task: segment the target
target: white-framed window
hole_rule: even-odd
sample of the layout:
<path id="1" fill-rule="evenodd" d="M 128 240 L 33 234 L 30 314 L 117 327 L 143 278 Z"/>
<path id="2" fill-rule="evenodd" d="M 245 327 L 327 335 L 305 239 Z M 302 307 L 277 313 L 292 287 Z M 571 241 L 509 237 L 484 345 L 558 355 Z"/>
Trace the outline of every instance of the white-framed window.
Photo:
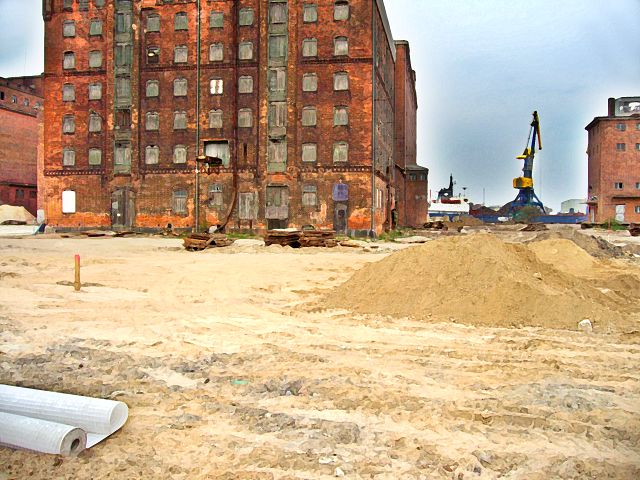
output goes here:
<path id="1" fill-rule="evenodd" d="M 188 47 L 185 45 L 179 45 L 174 48 L 174 63 L 187 63 L 188 61 Z"/>
<path id="2" fill-rule="evenodd" d="M 76 30 L 75 21 L 71 20 L 68 20 L 63 22 L 63 37 L 75 37 L 76 33 Z"/>
<path id="3" fill-rule="evenodd" d="M 317 162 L 317 143 L 306 143 L 302 145 L 302 162 Z"/>
<path id="4" fill-rule="evenodd" d="M 176 145 L 174 148 L 173 158 L 173 162 L 177 164 L 185 164 L 187 160 L 187 148 L 183 145 Z"/>
<path id="5" fill-rule="evenodd" d="M 253 77 L 251 76 L 241 76 L 240 78 L 239 76 L 238 87 L 238 92 L 241 94 L 245 94 L 254 92 L 253 91 Z"/>
<path id="6" fill-rule="evenodd" d="M 188 18 L 187 13 L 183 12 L 180 12 L 175 14 L 174 21 L 174 30 L 178 31 L 181 30 L 188 30 Z"/>
<path id="7" fill-rule="evenodd" d="M 333 148 L 333 162 L 335 163 L 348 162 L 348 154 L 349 146 L 347 142 L 335 142 Z"/>
<path id="8" fill-rule="evenodd" d="M 146 97 L 158 97 L 159 95 L 159 81 L 157 80 L 148 80 L 146 83 Z"/>
<path id="9" fill-rule="evenodd" d="M 304 106 L 302 112 L 302 126 L 308 127 L 311 126 L 316 126 L 317 122 L 317 110 L 315 106 Z"/>
<path id="10" fill-rule="evenodd" d="M 72 84 L 64 84 L 63 86 L 62 97 L 63 102 L 66 102 L 75 101 L 76 98 L 75 93 L 75 86 Z"/>
<path id="11" fill-rule="evenodd" d="M 249 108 L 243 108 L 238 111 L 238 127 L 243 128 L 249 128 L 253 126 L 253 119 L 252 110 Z"/>
<path id="12" fill-rule="evenodd" d="M 349 54 L 349 47 L 348 38 L 343 36 L 339 36 L 334 39 L 334 56 L 344 56 Z"/>
<path id="13" fill-rule="evenodd" d="M 334 126 L 345 126 L 349 125 L 348 107 L 344 106 L 334 106 Z"/>
<path id="14" fill-rule="evenodd" d="M 100 115 L 97 113 L 93 112 L 89 114 L 89 122 L 88 131 L 94 133 L 101 132 L 102 128 L 102 119 Z"/>
<path id="15" fill-rule="evenodd" d="M 146 31 L 149 32 L 160 32 L 160 17 L 159 15 L 154 13 L 155 14 L 151 14 L 147 17 L 146 24 Z"/>
<path id="16" fill-rule="evenodd" d="M 224 45 L 221 43 L 214 43 L 210 45 L 209 52 L 209 60 L 212 61 L 223 61 L 224 57 Z"/>
<path id="17" fill-rule="evenodd" d="M 187 79 L 183 78 L 178 78 L 173 81 L 174 88 L 174 96 L 178 97 L 179 96 L 186 96 L 187 94 L 188 88 L 188 84 Z"/>
<path id="18" fill-rule="evenodd" d="M 242 60 L 249 60 L 253 59 L 253 43 L 251 42 L 241 42 L 238 47 L 238 51 L 239 59 Z"/>
<path id="19" fill-rule="evenodd" d="M 303 4 L 303 23 L 312 23 L 317 22 L 318 18 L 317 8 L 317 4 Z"/>
<path id="20" fill-rule="evenodd" d="M 223 93 L 224 87 L 223 89 L 224 85 L 223 79 L 217 78 L 215 79 L 211 79 L 210 82 L 210 93 L 213 95 L 222 95 Z"/>
<path id="21" fill-rule="evenodd" d="M 224 26 L 224 13 L 222 12 L 216 11 L 212 11 L 210 14 L 210 28 L 223 28 Z"/>
<path id="22" fill-rule="evenodd" d="M 90 148 L 88 152 L 88 164 L 91 166 L 96 166 L 101 165 L 102 161 L 102 150 L 98 148 Z"/>
<path id="23" fill-rule="evenodd" d="M 334 75 L 334 91 L 343 91 L 349 89 L 349 78 L 347 72 L 336 72 Z"/>
<path id="24" fill-rule="evenodd" d="M 223 128 L 223 111 L 221 110 L 214 109 L 209 111 L 209 128 Z"/>
<path id="25" fill-rule="evenodd" d="M 71 134 L 75 133 L 75 116 L 70 114 L 63 116 L 63 123 L 62 125 L 64 134 Z"/>
<path id="26" fill-rule="evenodd" d="M 145 148 L 145 164 L 150 165 L 154 165 L 159 163 L 159 147 L 156 145 L 147 145 Z"/>
<path id="27" fill-rule="evenodd" d="M 175 113 L 174 111 L 173 129 L 176 130 L 183 130 L 187 128 L 187 115 L 185 111 L 176 111 Z"/>
<path id="28" fill-rule="evenodd" d="M 64 52 L 63 57 L 63 69 L 74 69 L 76 64 L 75 63 L 75 53 L 73 52 Z"/>
<path id="29" fill-rule="evenodd" d="M 317 185 L 312 185 L 306 184 L 308 185 L 303 185 L 302 196 L 302 205 L 305 207 L 314 207 L 318 205 L 317 198 Z"/>
<path id="30" fill-rule="evenodd" d="M 98 82 L 99 83 L 93 83 L 89 84 L 88 89 L 88 96 L 89 100 L 98 100 L 102 99 L 102 83 Z"/>
<path id="31" fill-rule="evenodd" d="M 74 150 L 70 148 L 64 148 L 63 151 L 63 166 L 75 166 L 76 161 L 74 160 L 76 159 L 75 150 Z"/>
<path id="32" fill-rule="evenodd" d="M 145 129 L 148 131 L 155 131 L 159 130 L 159 114 L 156 112 L 147 112 L 145 118 Z"/>
<path id="33" fill-rule="evenodd" d="M 349 9 L 349 2 L 345 0 L 336 0 L 334 4 L 334 20 L 348 20 L 350 12 Z"/>
<path id="34" fill-rule="evenodd" d="M 621 190 L 625 187 L 624 186 L 623 182 L 615 182 L 614 185 L 614 189 L 619 190 Z"/>
<path id="35" fill-rule="evenodd" d="M 248 26 L 253 25 L 254 19 L 254 10 L 251 8 L 241 8 L 239 14 L 239 25 L 242 26 Z"/>
<path id="36" fill-rule="evenodd" d="M 302 53 L 303 57 L 313 57 L 317 56 L 317 38 L 304 38 L 302 45 Z"/>
<path id="37" fill-rule="evenodd" d="M 62 213 L 76 213 L 76 192 L 72 190 L 66 190 L 62 192 Z"/>
<path id="38" fill-rule="evenodd" d="M 318 87 L 318 78 L 316 73 L 305 73 L 303 75 L 302 86 L 302 90 L 306 92 L 316 92 Z"/>

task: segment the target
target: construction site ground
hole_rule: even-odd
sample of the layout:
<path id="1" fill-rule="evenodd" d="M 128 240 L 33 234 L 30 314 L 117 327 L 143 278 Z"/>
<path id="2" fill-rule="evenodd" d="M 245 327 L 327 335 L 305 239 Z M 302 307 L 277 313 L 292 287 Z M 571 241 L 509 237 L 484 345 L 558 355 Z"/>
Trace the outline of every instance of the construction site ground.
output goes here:
<path id="1" fill-rule="evenodd" d="M 347 281 L 356 271 L 399 250 L 422 247 L 394 243 L 318 249 L 294 249 L 245 240 L 228 247 L 195 252 L 184 251 L 181 239 L 160 237 L 92 238 L 46 236 L 0 239 L 0 383 L 120 400 L 127 403 L 131 414 L 124 428 L 75 459 L 0 448 L 0 479 L 315 479 L 338 477 L 372 479 L 639 479 L 640 471 L 640 322 L 596 324 L 592 333 L 572 328 L 529 327 L 504 328 L 436 317 L 431 320 L 358 313 L 322 305 L 325 293 Z M 640 259 L 631 255 L 606 261 L 633 276 L 640 276 Z M 500 238 L 517 243 L 537 236 L 511 227 L 495 230 Z M 82 257 L 82 291 L 73 289 L 74 253 Z M 637 240 L 614 233 L 601 233 L 610 240 L 629 244 Z M 405 280 L 429 290 L 432 277 Z M 596 275 L 609 275 L 603 266 Z"/>

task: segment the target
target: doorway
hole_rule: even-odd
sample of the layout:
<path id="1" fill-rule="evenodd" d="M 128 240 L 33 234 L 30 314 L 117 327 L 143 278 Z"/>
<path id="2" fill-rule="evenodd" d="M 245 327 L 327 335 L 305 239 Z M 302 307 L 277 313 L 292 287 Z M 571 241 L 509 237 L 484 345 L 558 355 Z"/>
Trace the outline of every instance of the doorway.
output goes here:
<path id="1" fill-rule="evenodd" d="M 341 202 L 337 202 L 335 205 L 334 217 L 333 228 L 337 234 L 347 234 L 347 229 L 348 207 L 346 203 Z"/>
<path id="2" fill-rule="evenodd" d="M 288 228 L 289 208 L 289 191 L 287 186 L 268 186 L 266 190 L 266 205 L 265 218 L 267 219 L 268 229 Z"/>
<path id="3" fill-rule="evenodd" d="M 134 226 L 135 210 L 135 196 L 134 192 L 127 188 L 122 188 L 114 191 L 112 195 L 111 212 L 112 228 L 116 229 L 121 228 L 129 228 Z"/>
<path id="4" fill-rule="evenodd" d="M 615 208 L 615 219 L 617 222 L 621 222 L 621 223 L 625 221 L 625 205 L 623 204 L 621 205 L 616 205 Z"/>

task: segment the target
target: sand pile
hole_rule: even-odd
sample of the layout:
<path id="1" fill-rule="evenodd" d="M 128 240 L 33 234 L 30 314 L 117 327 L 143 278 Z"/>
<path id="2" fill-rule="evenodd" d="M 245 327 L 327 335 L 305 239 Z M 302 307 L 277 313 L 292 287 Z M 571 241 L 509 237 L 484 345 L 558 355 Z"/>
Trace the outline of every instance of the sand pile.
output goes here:
<path id="1" fill-rule="evenodd" d="M 614 245 L 602 238 L 591 235 L 581 233 L 576 230 L 564 230 L 547 231 L 539 234 L 530 242 L 535 242 L 547 240 L 560 239 L 567 239 L 574 243 L 593 257 L 607 258 L 624 257 L 629 256 L 624 248 Z"/>
<path id="2" fill-rule="evenodd" d="M 526 245 L 505 243 L 491 234 L 477 234 L 468 236 L 448 237 L 396 253 L 359 270 L 344 284 L 332 290 L 325 298 L 329 306 L 363 313 L 413 317 L 419 319 L 452 320 L 467 324 L 497 326 L 537 326 L 574 329 L 580 320 L 588 318 L 596 325 L 607 328 L 632 324 L 640 318 L 637 294 L 640 289 L 640 277 L 634 273 L 601 264 L 572 242 L 553 241 L 549 246 L 540 241 L 533 249 Z M 557 263 L 557 258 L 563 258 L 564 262 Z"/>

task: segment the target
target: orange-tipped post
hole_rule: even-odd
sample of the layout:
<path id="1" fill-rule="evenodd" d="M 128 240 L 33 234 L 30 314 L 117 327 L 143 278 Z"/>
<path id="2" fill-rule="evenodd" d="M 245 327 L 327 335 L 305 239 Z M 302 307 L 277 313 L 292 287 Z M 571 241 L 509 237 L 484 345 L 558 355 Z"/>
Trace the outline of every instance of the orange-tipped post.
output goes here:
<path id="1" fill-rule="evenodd" d="M 75 274 L 74 287 L 75 291 L 80 291 L 81 286 L 80 277 L 80 255 L 76 253 L 75 258 Z"/>

